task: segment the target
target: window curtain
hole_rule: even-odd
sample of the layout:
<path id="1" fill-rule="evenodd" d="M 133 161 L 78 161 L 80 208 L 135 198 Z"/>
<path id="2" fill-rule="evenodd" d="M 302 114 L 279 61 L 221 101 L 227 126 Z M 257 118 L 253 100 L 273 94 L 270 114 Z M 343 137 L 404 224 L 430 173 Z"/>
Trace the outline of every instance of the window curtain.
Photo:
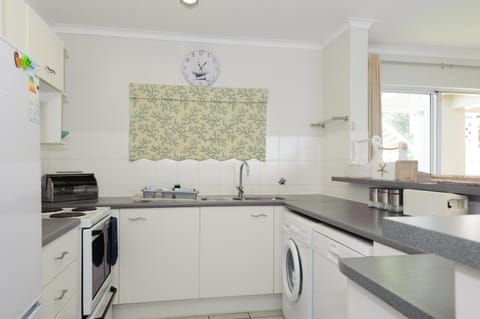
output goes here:
<path id="1" fill-rule="evenodd" d="M 268 91 L 264 89 L 230 88 L 213 88 L 131 83 L 129 88 L 130 98 L 129 157 L 131 161 L 142 159 L 158 160 L 163 159 L 184 160 L 188 159 L 199 160 L 211 159 L 222 160 L 232 159 L 245 160 L 251 159 L 266 160 L 266 112 L 268 97 Z"/>
<path id="2" fill-rule="evenodd" d="M 378 136 L 382 137 L 382 117 L 381 94 L 381 80 L 380 76 L 381 64 L 381 59 L 379 55 L 375 54 L 369 54 L 368 59 L 368 119 L 369 141 L 371 141 L 372 136 L 378 135 Z M 371 146 L 371 143 L 369 143 L 369 159 L 371 159 L 373 154 Z"/>

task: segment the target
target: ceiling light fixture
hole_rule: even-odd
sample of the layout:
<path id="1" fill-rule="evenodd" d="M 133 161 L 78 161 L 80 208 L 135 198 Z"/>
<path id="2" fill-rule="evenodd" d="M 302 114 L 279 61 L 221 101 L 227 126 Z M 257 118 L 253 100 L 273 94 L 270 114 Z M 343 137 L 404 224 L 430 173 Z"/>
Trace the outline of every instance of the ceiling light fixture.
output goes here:
<path id="1" fill-rule="evenodd" d="M 180 0 L 181 3 L 185 6 L 190 8 L 198 5 L 199 1 L 200 0 Z"/>

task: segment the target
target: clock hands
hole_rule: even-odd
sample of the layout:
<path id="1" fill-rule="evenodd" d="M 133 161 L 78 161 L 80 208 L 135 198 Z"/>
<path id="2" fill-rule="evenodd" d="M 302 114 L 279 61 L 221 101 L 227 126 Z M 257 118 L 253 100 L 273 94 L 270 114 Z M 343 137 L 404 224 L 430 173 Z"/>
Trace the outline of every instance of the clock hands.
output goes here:
<path id="1" fill-rule="evenodd" d="M 203 72 L 203 68 L 207 63 L 207 61 L 205 61 L 201 66 L 200 63 L 197 63 L 198 66 L 200 71 Z"/>

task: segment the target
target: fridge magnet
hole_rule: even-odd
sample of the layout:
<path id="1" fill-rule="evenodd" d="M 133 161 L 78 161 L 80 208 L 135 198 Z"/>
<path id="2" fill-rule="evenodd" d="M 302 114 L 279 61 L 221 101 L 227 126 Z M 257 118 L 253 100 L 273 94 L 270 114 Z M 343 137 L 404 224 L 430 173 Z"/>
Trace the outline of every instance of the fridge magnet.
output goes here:
<path id="1" fill-rule="evenodd" d="M 16 50 L 14 53 L 14 62 L 16 67 L 19 68 L 23 68 L 23 61 L 18 52 Z"/>
<path id="2" fill-rule="evenodd" d="M 30 58 L 26 55 L 23 55 L 22 57 L 23 65 L 23 69 L 25 70 L 29 70 L 32 64 L 32 62 Z"/>
<path id="3" fill-rule="evenodd" d="M 29 117 L 29 121 L 33 123 L 38 124 L 40 123 L 40 103 L 38 91 L 39 85 L 39 78 L 35 75 L 30 73 L 29 78 L 29 90 L 30 94 L 28 110 Z"/>
<path id="4" fill-rule="evenodd" d="M 37 86 L 35 82 L 35 80 L 33 76 L 31 74 L 29 77 L 29 88 L 30 92 L 34 94 L 38 93 Z"/>

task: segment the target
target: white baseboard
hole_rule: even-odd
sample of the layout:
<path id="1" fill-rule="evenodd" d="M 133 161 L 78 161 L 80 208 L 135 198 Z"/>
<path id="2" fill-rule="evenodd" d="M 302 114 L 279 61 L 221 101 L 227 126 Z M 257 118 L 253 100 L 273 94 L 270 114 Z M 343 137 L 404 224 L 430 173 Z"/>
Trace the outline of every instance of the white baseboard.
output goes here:
<path id="1" fill-rule="evenodd" d="M 276 310 L 282 308 L 282 294 L 270 295 L 245 296 L 237 297 L 209 298 L 200 299 L 175 301 L 170 301 L 154 303 L 142 303 L 113 305 L 113 319 L 158 319 L 162 318 L 212 314 L 221 313 L 229 313 L 253 311 Z"/>

